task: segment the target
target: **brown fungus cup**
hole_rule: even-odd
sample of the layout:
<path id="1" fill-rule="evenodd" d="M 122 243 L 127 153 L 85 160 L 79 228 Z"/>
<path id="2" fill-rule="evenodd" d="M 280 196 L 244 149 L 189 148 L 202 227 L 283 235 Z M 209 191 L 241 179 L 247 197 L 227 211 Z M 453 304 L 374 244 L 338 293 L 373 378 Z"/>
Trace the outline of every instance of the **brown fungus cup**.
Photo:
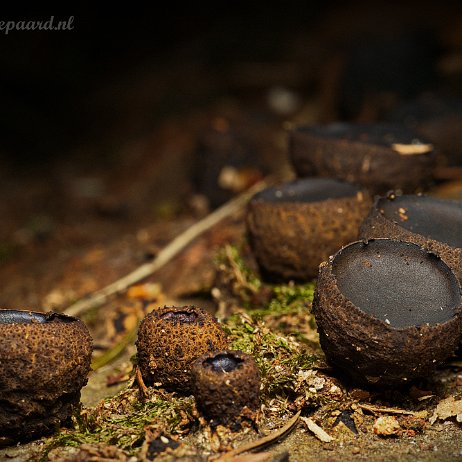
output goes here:
<path id="1" fill-rule="evenodd" d="M 321 264 L 313 305 L 322 348 L 329 362 L 357 381 L 376 386 L 401 386 L 417 378 L 426 377 L 455 351 L 461 337 L 462 323 L 461 289 L 455 274 L 439 257 L 414 244 L 390 239 L 375 239 L 367 242 L 357 241 L 340 249 L 328 262 Z"/>
<path id="2" fill-rule="evenodd" d="M 249 242 L 263 276 L 270 280 L 286 280 L 290 279 L 303 280 L 311 279 L 317 276 L 319 264 L 324 261 L 341 246 L 356 239 L 360 225 L 370 208 L 372 202 L 369 196 L 351 184 L 331 179 L 313 178 L 304 178 L 275 187 L 270 187 L 256 194 L 249 203 L 246 220 Z"/>
<path id="3" fill-rule="evenodd" d="M 400 189 L 407 193 L 425 189 L 431 182 L 436 164 L 436 153 L 433 146 L 416 133 L 404 126 L 388 124 L 333 123 L 328 125 L 318 125 L 295 128 L 290 134 L 289 151 L 292 164 L 299 177 L 317 176 L 338 178 L 361 185 L 373 193 L 384 194 L 391 189 Z"/>
<path id="4" fill-rule="evenodd" d="M 173 307 L 166 307 L 156 309 L 147 315 L 140 324 L 137 341 L 138 363 L 143 379 L 147 385 L 159 384 L 171 390 L 186 393 L 191 391 L 191 365 L 202 354 L 212 352 L 226 348 L 228 344 L 227 336 L 215 317 L 203 310 L 195 306 Z"/>
<path id="5" fill-rule="evenodd" d="M 378 238 L 382 237 L 403 240 L 417 244 L 439 255 L 453 270 L 462 284 L 462 202 L 418 195 L 405 195 L 399 196 L 391 193 L 386 197 L 382 197 L 377 199 L 370 212 L 360 228 L 360 239 Z"/>
<path id="6" fill-rule="evenodd" d="M 35 438 L 53 432 L 61 423 L 65 423 L 70 417 L 75 406 L 79 404 L 81 388 L 86 384 L 90 366 L 92 350 L 92 339 L 84 323 L 76 318 L 52 312 L 48 313 L 14 310 L 0 310 L 0 436 L 3 443 Z"/>
<path id="7" fill-rule="evenodd" d="M 260 389 L 261 381 L 258 368 L 253 357 L 240 351 L 225 351 L 206 354 L 197 359 L 192 368 L 192 377 L 194 394 L 199 410 L 210 422 L 212 426 L 223 425 L 228 426 L 234 429 L 239 429 L 243 421 L 255 422 L 260 404 Z"/>

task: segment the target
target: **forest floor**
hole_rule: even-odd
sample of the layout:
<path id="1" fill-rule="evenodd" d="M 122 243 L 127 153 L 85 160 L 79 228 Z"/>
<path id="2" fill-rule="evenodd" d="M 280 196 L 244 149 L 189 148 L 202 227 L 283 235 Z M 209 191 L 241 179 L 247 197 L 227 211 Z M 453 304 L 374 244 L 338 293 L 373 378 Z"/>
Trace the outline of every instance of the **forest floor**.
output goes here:
<path id="1" fill-rule="evenodd" d="M 431 460 L 449 461 L 462 460 L 462 428 L 459 422 L 462 415 L 462 362 L 455 358 L 429 378 L 404 390 L 367 391 L 348 381 L 325 363 L 318 341 L 315 323 L 310 312 L 314 283 L 275 285 L 261 281 L 246 240 L 244 222 L 245 208 L 241 207 L 195 239 L 158 271 L 95 307 L 83 310 L 80 315 L 90 329 L 95 345 L 93 368 L 82 394 L 82 409 L 76 413 L 71 426 L 48 438 L 0 449 L 0 459 L 17 461 L 152 460 L 175 460 L 268 461 Z M 143 397 L 134 380 L 134 360 L 137 323 L 156 306 L 195 304 L 217 315 L 230 338 L 232 348 L 243 350 L 254 355 L 262 375 L 262 406 L 256 428 L 248 427 L 234 433 L 220 426 L 213 432 L 195 408 L 194 398 L 153 388 Z M 162 247 L 201 218 L 182 213 L 175 217 L 140 226 L 122 238 L 109 236 L 104 243 L 95 241 L 85 249 L 69 250 L 61 260 L 59 246 L 50 254 L 50 249 L 58 240 L 54 233 L 44 241 L 47 252 L 36 242 L 27 244 L 29 248 L 6 259 L 0 269 L 7 299 L 3 306 L 23 308 L 23 296 L 42 300 L 26 306 L 63 311 L 75 301 L 123 276 L 155 256 Z M 231 449 L 253 441 L 257 442 L 252 453 L 232 456 Z M 460 188 L 455 184 L 434 190 L 434 194 L 458 196 Z M 301 414 L 283 436 L 278 433 L 299 410 Z M 263 436 L 270 436 L 270 444 L 260 445 Z M 314 423 L 314 430 L 308 429 L 308 422 Z M 28 289 L 25 281 L 33 281 Z"/>

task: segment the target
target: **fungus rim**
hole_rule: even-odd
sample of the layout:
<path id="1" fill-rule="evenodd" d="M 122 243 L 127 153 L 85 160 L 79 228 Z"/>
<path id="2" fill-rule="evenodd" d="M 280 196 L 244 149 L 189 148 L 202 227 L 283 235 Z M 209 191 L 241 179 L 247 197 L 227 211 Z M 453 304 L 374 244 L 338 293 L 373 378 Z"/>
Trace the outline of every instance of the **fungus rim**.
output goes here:
<path id="1" fill-rule="evenodd" d="M 166 307 L 171 309 L 160 314 L 159 319 L 174 323 L 187 324 L 191 324 L 196 323 L 200 316 L 200 313 L 198 313 L 196 307 L 193 306 L 189 307 L 176 307 Z"/>
<path id="2" fill-rule="evenodd" d="M 222 373 L 229 373 L 241 368 L 246 360 L 241 355 L 237 355 L 235 351 L 229 350 L 231 351 L 222 351 L 218 352 L 213 356 L 210 355 L 202 361 L 202 366 L 207 369 L 219 374 Z M 218 360 L 218 364 L 214 363 Z"/>
<path id="3" fill-rule="evenodd" d="M 25 325 L 29 324 L 36 325 L 42 325 L 54 323 L 63 323 L 67 324 L 79 321 L 78 318 L 60 313 L 52 312 L 47 312 L 47 313 L 28 310 L 0 309 L 0 326 L 5 326 L 17 324 L 21 324 Z"/>
<path id="4" fill-rule="evenodd" d="M 357 143 L 388 148 L 393 151 L 392 144 L 398 144 L 413 145 L 417 146 L 422 145 L 432 145 L 424 137 L 405 126 L 399 124 L 389 123 L 375 123 L 334 122 L 332 123 L 323 125 L 319 124 L 307 126 L 298 126 L 296 130 L 325 140 L 329 140 L 333 142 L 342 142 Z M 430 149 L 429 152 L 435 151 Z"/>
<path id="5" fill-rule="evenodd" d="M 384 219 L 389 221 L 408 232 L 439 242 L 455 249 L 462 249 L 462 238 L 456 239 L 460 235 L 457 228 L 457 223 L 462 224 L 462 202 L 459 201 L 437 198 L 431 196 L 407 194 L 398 195 L 391 193 L 386 196 L 378 197 L 374 203 L 373 207 L 373 211 L 380 214 Z M 448 213 L 444 216 L 448 216 L 450 225 L 449 229 L 450 233 L 445 235 L 448 230 L 447 226 L 443 227 L 437 226 L 432 229 L 431 222 L 428 228 L 430 232 L 425 233 L 425 214 L 425 210 L 433 206 L 444 207 L 443 211 Z M 414 206 L 411 217 L 415 214 L 423 214 L 423 224 L 417 223 L 417 229 L 411 226 L 411 222 L 407 214 L 409 205 Z M 454 216 L 454 212 L 458 212 L 461 217 L 458 221 Z M 439 216 L 435 222 L 440 223 Z M 399 204 L 396 208 L 391 204 Z M 397 212 L 396 217 L 392 216 Z"/>
<path id="6" fill-rule="evenodd" d="M 462 310 L 462 289 L 457 277 L 452 268 L 447 265 L 437 254 L 414 243 L 396 239 L 386 238 L 373 238 L 366 240 L 361 240 L 355 241 L 344 246 L 329 258 L 330 267 L 329 271 L 335 283 L 336 290 L 342 299 L 350 303 L 354 309 L 360 312 L 363 316 L 367 316 L 372 323 L 378 323 L 390 330 L 399 332 L 403 332 L 409 329 L 415 329 L 422 330 L 434 328 L 438 326 L 442 326 L 453 321 Z M 345 295 L 340 287 L 338 279 L 334 269 L 334 262 L 337 256 L 341 255 L 345 250 L 359 245 L 366 246 L 374 242 L 392 242 L 411 247 L 418 252 L 419 251 L 427 257 L 430 256 L 438 261 L 439 264 L 443 266 L 446 273 L 451 280 L 450 284 L 458 289 L 457 291 L 458 303 L 450 306 L 447 310 L 451 313 L 450 317 L 441 322 L 416 324 L 411 324 L 403 326 L 397 326 L 390 322 L 386 322 L 386 320 L 382 320 L 371 312 L 359 307 L 353 300 Z M 326 261 L 325 263 L 320 265 L 327 265 Z"/>
<path id="7" fill-rule="evenodd" d="M 339 198 L 354 197 L 361 192 L 361 188 L 351 183 L 331 178 L 305 177 L 307 178 L 301 178 L 276 186 L 269 187 L 255 194 L 251 200 L 252 202 L 259 201 L 272 204 L 283 204 L 287 203 L 296 204 L 311 204 L 325 201 L 330 199 L 334 200 Z"/>

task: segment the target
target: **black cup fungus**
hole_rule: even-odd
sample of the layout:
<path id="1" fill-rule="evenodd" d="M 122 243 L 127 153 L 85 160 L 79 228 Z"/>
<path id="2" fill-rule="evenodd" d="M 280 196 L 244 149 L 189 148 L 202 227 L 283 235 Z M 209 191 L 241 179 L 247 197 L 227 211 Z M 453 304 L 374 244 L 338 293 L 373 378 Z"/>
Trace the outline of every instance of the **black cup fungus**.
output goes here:
<path id="1" fill-rule="evenodd" d="M 321 265 L 313 305 L 322 347 L 329 362 L 357 381 L 375 386 L 400 386 L 414 379 L 428 376 L 455 351 L 462 333 L 462 322 L 461 289 L 454 272 L 437 256 L 412 243 L 386 239 L 353 242 L 340 250 L 327 262 Z"/>

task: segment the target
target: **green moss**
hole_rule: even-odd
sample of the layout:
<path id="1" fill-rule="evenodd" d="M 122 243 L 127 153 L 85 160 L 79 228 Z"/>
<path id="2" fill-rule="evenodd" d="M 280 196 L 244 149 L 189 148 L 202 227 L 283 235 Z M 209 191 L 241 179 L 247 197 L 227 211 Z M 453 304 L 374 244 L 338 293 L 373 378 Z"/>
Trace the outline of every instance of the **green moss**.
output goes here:
<path id="1" fill-rule="evenodd" d="M 240 250 L 235 246 L 227 244 L 217 252 L 216 262 L 219 264 L 223 264 L 228 266 L 232 269 L 239 272 L 239 274 L 243 282 L 253 291 L 258 291 L 262 284 L 256 273 L 252 270 L 241 255 Z"/>
<path id="2" fill-rule="evenodd" d="M 146 426 L 160 428 L 167 433 L 174 434 L 183 434 L 189 430 L 188 426 L 195 420 L 194 413 L 194 397 L 179 397 L 172 394 L 162 393 L 152 390 L 152 396 L 144 403 L 139 398 L 138 389 L 128 388 L 112 398 L 104 400 L 100 405 L 91 409 L 85 409 L 77 413 L 74 418 L 74 428 L 70 430 L 63 430 L 51 439 L 46 451 L 48 453 L 53 447 L 66 446 L 78 447 L 82 444 L 90 444 L 103 443 L 116 446 L 131 453 L 135 453 L 144 442 Z"/>
<path id="3" fill-rule="evenodd" d="M 323 362 L 323 354 L 320 348 L 314 317 L 311 312 L 311 306 L 314 294 L 315 285 L 313 281 L 302 284 L 289 283 L 280 285 L 264 284 L 249 267 L 235 247 L 228 246 L 220 252 L 221 271 L 230 276 L 224 279 L 230 283 L 226 292 L 235 295 L 246 309 L 235 306 L 236 313 L 223 321 L 223 325 L 231 340 L 231 348 L 241 350 L 252 355 L 256 361 L 262 377 L 262 396 L 265 404 L 275 400 L 281 403 L 288 401 L 292 402 L 302 397 L 315 402 L 320 396 L 316 394 L 310 394 L 299 380 L 300 373 L 311 370 Z M 236 287 L 252 287 L 253 297 L 243 297 L 242 291 L 235 291 Z M 263 297 L 254 296 L 257 289 L 260 293 L 264 292 L 267 296 Z M 236 281 L 241 281 L 241 285 L 236 285 Z"/>
<path id="4" fill-rule="evenodd" d="M 250 312 L 253 318 L 263 318 L 266 316 L 279 317 L 283 315 L 305 316 L 310 314 L 311 303 L 313 299 L 315 286 L 314 282 L 310 282 L 302 285 L 297 285 L 291 282 L 286 285 L 278 285 L 272 287 L 272 298 L 268 304 L 262 307 L 254 309 Z"/>
<path id="5" fill-rule="evenodd" d="M 215 262 L 221 283 L 227 290 L 227 294 L 231 298 L 236 297 L 243 306 L 250 307 L 256 294 L 258 294 L 263 284 L 256 274 L 245 261 L 237 247 L 230 245 L 226 245 L 218 251 Z"/>
<path id="6" fill-rule="evenodd" d="M 254 321 L 248 314 L 236 314 L 229 318 L 224 325 L 231 339 L 231 348 L 241 350 L 252 355 L 256 361 L 262 377 L 263 389 L 263 399 L 269 400 L 279 395 L 293 397 L 296 393 L 295 386 L 297 376 L 300 370 L 309 370 L 320 363 L 322 356 L 316 349 L 309 348 L 293 336 L 287 336 L 276 333 L 271 330 L 260 320 Z"/>

